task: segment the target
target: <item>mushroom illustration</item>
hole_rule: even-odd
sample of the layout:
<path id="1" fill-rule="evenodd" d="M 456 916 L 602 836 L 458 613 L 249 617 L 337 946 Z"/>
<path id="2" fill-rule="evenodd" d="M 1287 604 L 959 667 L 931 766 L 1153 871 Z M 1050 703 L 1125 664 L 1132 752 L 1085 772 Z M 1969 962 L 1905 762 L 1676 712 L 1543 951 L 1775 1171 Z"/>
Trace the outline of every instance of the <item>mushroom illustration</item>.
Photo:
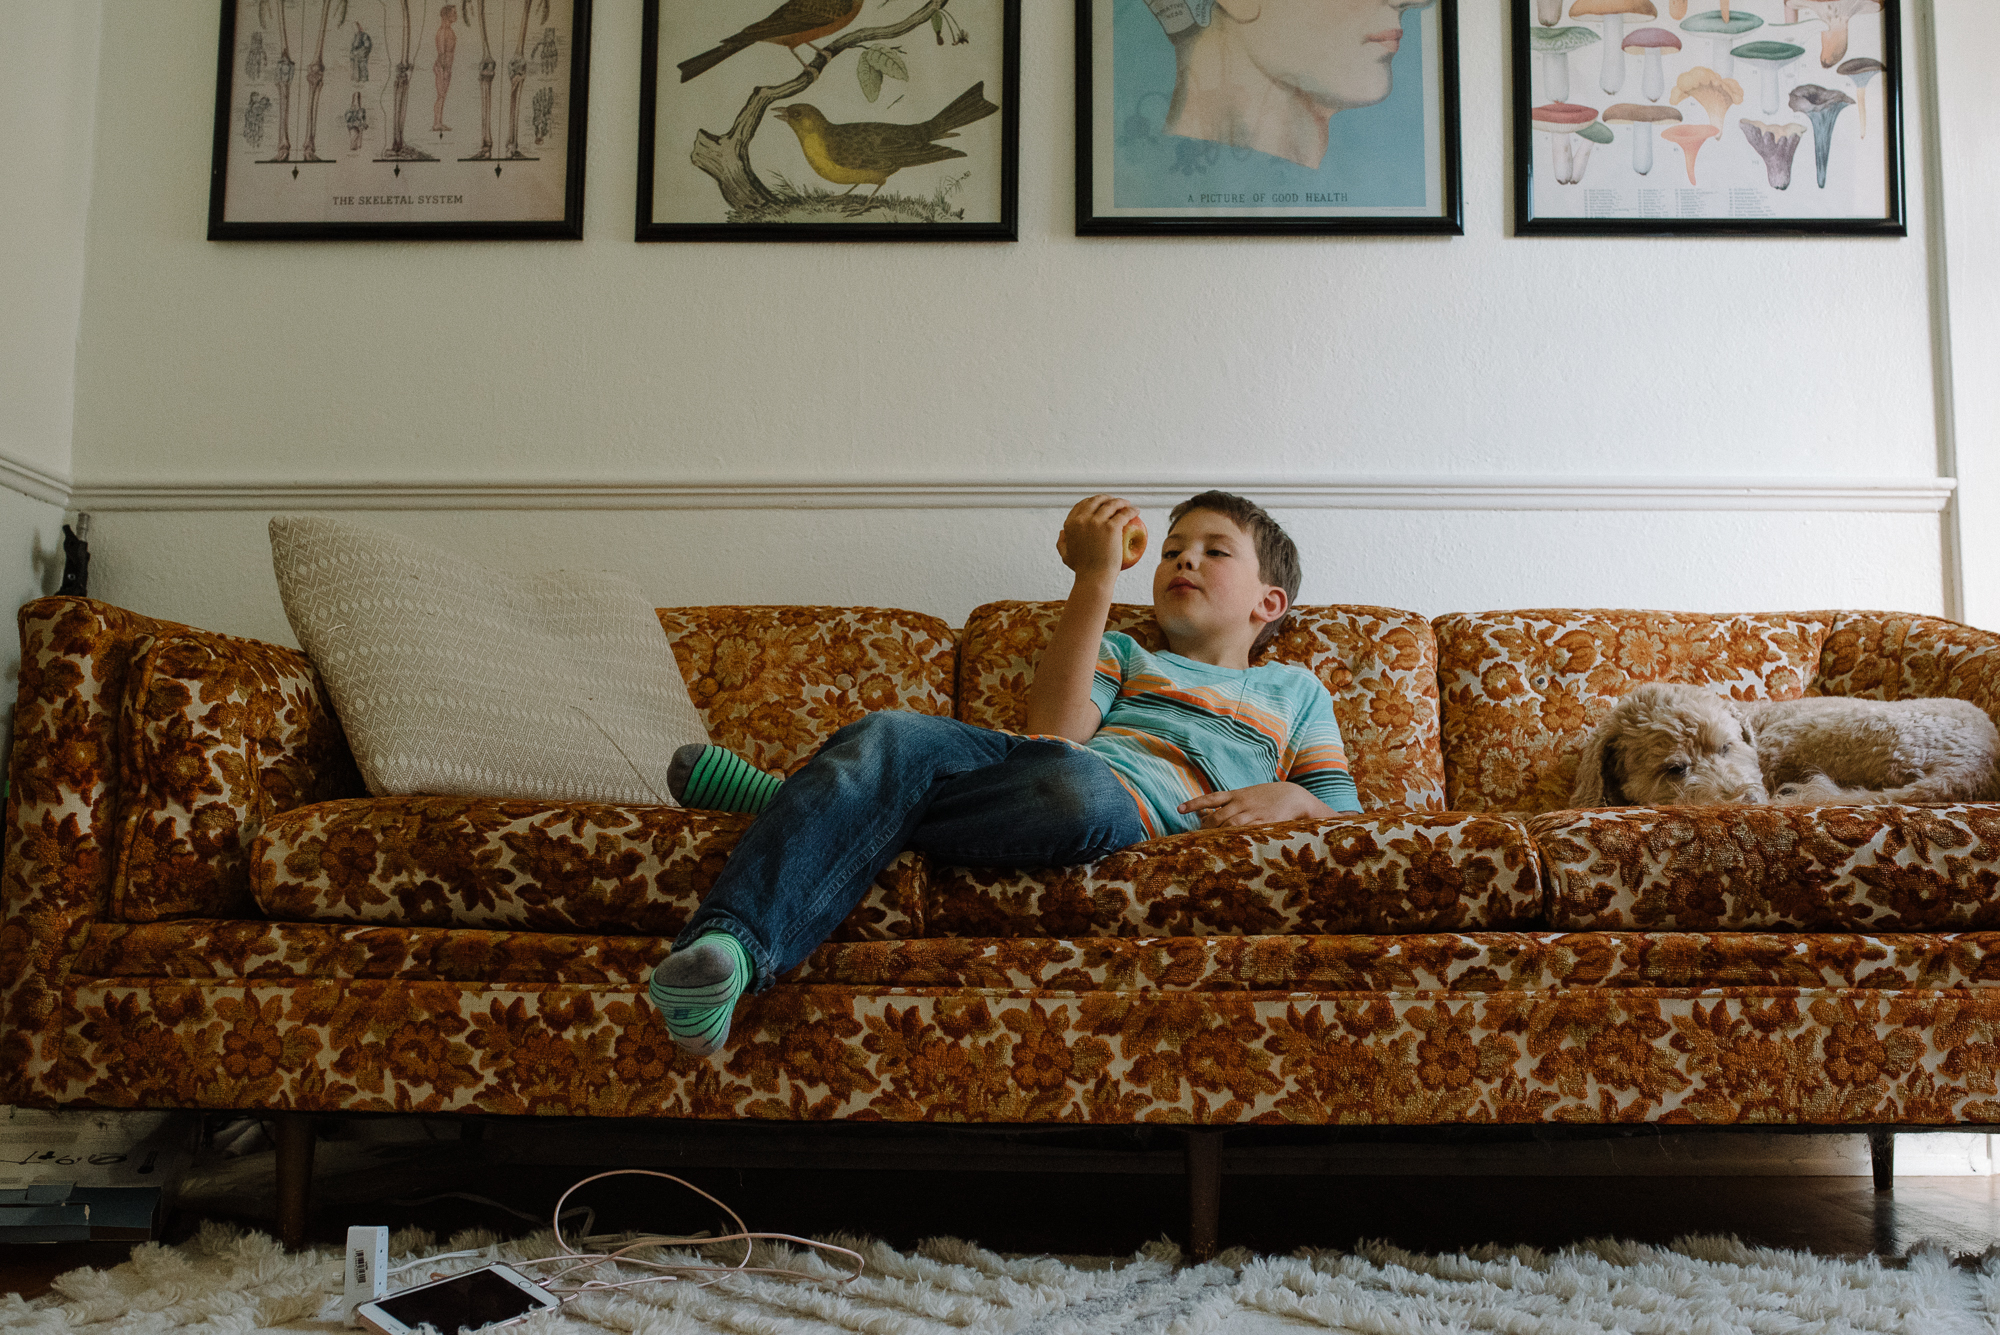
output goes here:
<path id="1" fill-rule="evenodd" d="M 1708 38 L 1710 50 L 1710 64 L 1724 79 L 1734 76 L 1734 60 L 1730 49 L 1733 42 L 1742 35 L 1763 25 L 1763 20 L 1755 15 L 1743 14 L 1728 16 L 1718 10 L 1694 15 L 1680 24 L 1683 31 Z"/>
<path id="2" fill-rule="evenodd" d="M 1615 94 L 1622 86 L 1625 69 L 1623 42 L 1624 21 L 1628 15 L 1648 19 L 1656 17 L 1658 12 L 1652 0 L 1573 0 L 1569 14 L 1573 20 L 1601 21 L 1603 28 L 1604 52 L 1599 84 L 1606 94 Z"/>
<path id="3" fill-rule="evenodd" d="M 1601 122 L 1592 122 L 1576 132 L 1571 172 L 1568 184 L 1580 183 L 1585 173 L 1589 159 L 1595 146 L 1611 143 L 1614 137 L 1611 131 Z"/>
<path id="4" fill-rule="evenodd" d="M 1630 126 L 1628 137 L 1631 145 L 1632 165 L 1635 172 L 1641 175 L 1649 174 L 1653 165 L 1656 127 L 1665 124 L 1679 124 L 1683 119 L 1681 113 L 1669 107 L 1658 107 L 1632 103 L 1621 103 L 1608 108 L 1601 117 L 1606 125 Z"/>
<path id="5" fill-rule="evenodd" d="M 1866 87 L 1876 74 L 1884 72 L 1886 68 L 1879 60 L 1862 57 L 1848 60 L 1838 67 L 1837 72 L 1853 81 L 1857 89 L 1857 101 L 1862 138 L 1866 139 L 1867 127 L 1867 110 Z"/>
<path id="6" fill-rule="evenodd" d="M 1632 32 L 1624 37 L 1623 50 L 1625 54 L 1641 56 L 1643 60 L 1642 91 L 1649 100 L 1658 102 L 1664 90 L 1664 79 L 1661 59 L 1663 54 L 1680 51 L 1683 47 L 1680 39 L 1666 29 L 1655 27 L 1645 27 Z"/>
<path id="7" fill-rule="evenodd" d="M 1555 102 L 1531 110 L 1531 122 L 1534 130 L 1550 135 L 1557 183 L 1571 184 L 1574 157 L 1572 135 L 1597 119 L 1597 111 L 1586 106 Z"/>
<path id="8" fill-rule="evenodd" d="M 1739 121 L 1739 125 L 1752 147 L 1765 162 L 1769 182 L 1774 189 L 1785 190 L 1790 185 L 1794 158 L 1807 126 L 1796 123 L 1776 125 L 1746 118 Z"/>
<path id="9" fill-rule="evenodd" d="M 1854 14 L 1881 13 L 1881 0 L 1787 0 L 1788 9 L 1794 5 L 1809 12 L 1813 17 L 1828 24 L 1828 29 L 1822 38 L 1821 64 L 1823 68 L 1832 69 L 1846 54 L 1849 43 L 1849 21 Z"/>
<path id="10" fill-rule="evenodd" d="M 1537 19 L 1542 26 L 1551 27 L 1558 23 L 1562 16 L 1563 0 L 1537 0 Z"/>
<path id="11" fill-rule="evenodd" d="M 1854 99 L 1841 92 L 1815 84 L 1801 84 L 1790 93 L 1789 103 L 1792 109 L 1806 115 L 1814 133 L 1818 184 L 1823 190 L 1826 184 L 1827 169 L 1835 123 L 1840 113 L 1846 106 L 1854 104 Z"/>
<path id="12" fill-rule="evenodd" d="M 1754 61 L 1761 65 L 1763 96 L 1762 109 L 1768 115 L 1775 115 L 1779 110 L 1779 77 L 1784 68 L 1804 54 L 1804 48 L 1787 43 L 1766 40 L 1753 42 L 1734 48 L 1733 54 L 1736 59 Z"/>
<path id="13" fill-rule="evenodd" d="M 1699 103 L 1707 114 L 1710 123 L 1720 129 L 1730 107 L 1741 104 L 1744 99 L 1744 90 L 1738 81 L 1723 77 L 1708 67 L 1696 66 L 1682 73 L 1666 99 L 1675 106 L 1691 97 Z"/>
<path id="14" fill-rule="evenodd" d="M 1530 33 L 1530 47 L 1540 59 L 1545 90 L 1553 102 L 1565 102 L 1570 90 L 1569 54 L 1574 51 L 1600 41 L 1598 35 L 1587 27 L 1568 26 L 1554 29 L 1532 29 Z"/>
<path id="15" fill-rule="evenodd" d="M 1660 133 L 1662 138 L 1681 147 L 1685 156 L 1688 177 L 1691 185 L 1698 184 L 1695 172 L 1697 155 L 1704 143 L 1719 136 L 1721 132 L 1715 125 L 1697 125 L 1683 124 L 1670 127 Z"/>

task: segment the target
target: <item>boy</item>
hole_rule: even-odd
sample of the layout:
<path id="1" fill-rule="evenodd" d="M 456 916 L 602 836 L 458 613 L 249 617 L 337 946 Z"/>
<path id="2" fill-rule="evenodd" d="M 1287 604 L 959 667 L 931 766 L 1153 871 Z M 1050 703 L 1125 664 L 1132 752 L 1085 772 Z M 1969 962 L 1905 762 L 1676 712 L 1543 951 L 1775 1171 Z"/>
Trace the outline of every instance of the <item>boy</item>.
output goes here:
<path id="1" fill-rule="evenodd" d="M 736 1000 L 748 989 L 763 990 L 807 956 L 852 911 L 880 871 L 906 847 L 956 865 L 1060 866 L 1092 861 L 1145 839 L 1173 833 L 1360 811 L 1327 691 L 1308 670 L 1290 665 L 1249 666 L 1249 657 L 1278 631 L 1301 583 L 1296 548 L 1268 513 L 1243 498 L 1211 490 L 1175 507 L 1153 580 L 1156 614 L 1172 652 L 1151 655 L 1123 633 L 1105 633 L 1127 524 L 1138 512 L 1120 498 L 1098 494 L 1076 504 L 1065 521 L 1060 551 L 1075 584 L 1027 695 L 1026 735 L 1003 733 L 944 718 L 893 712 L 874 713 L 837 732 L 808 764 L 782 783 L 719 748 L 684 748 L 669 782 L 683 803 L 762 810 L 651 981 L 651 994 L 678 1045 L 706 1056 L 723 1046 Z"/>

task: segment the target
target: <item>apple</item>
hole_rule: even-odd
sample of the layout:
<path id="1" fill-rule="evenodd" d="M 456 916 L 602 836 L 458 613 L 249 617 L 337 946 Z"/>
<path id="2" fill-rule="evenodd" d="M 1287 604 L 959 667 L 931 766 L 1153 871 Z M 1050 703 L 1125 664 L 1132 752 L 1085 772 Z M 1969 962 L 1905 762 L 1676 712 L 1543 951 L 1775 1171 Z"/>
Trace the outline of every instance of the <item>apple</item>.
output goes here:
<path id="1" fill-rule="evenodd" d="M 1123 551 L 1121 571 L 1130 569 L 1141 560 L 1147 548 L 1148 532 L 1142 520 L 1136 516 L 1127 522 L 1123 535 Z M 1057 546 L 1059 558 L 1067 560 L 1066 530 L 1058 533 Z"/>
<path id="2" fill-rule="evenodd" d="M 1124 553 L 1120 570 L 1130 569 L 1141 560 L 1147 548 L 1148 534 L 1146 527 L 1141 519 L 1136 516 L 1128 522 L 1124 532 Z"/>

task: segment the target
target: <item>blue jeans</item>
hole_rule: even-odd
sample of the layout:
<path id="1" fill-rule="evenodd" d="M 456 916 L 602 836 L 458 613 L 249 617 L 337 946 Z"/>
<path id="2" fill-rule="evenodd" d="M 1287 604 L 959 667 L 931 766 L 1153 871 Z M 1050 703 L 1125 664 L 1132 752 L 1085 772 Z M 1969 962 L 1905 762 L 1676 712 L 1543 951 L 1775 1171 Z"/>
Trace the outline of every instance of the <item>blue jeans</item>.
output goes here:
<path id="1" fill-rule="evenodd" d="M 824 941 L 861 900 L 879 873 L 905 849 L 917 850 L 950 864 L 989 866 L 1061 866 L 1095 860 L 1147 837 L 1135 802 L 1100 756 L 1059 742 L 1025 738 L 940 717 L 880 711 L 837 731 L 807 765 L 790 777 L 734 850 L 716 884 L 673 945 L 678 950 L 706 932 L 726 931 L 743 943 L 756 967 L 755 990 L 762 991 Z"/>

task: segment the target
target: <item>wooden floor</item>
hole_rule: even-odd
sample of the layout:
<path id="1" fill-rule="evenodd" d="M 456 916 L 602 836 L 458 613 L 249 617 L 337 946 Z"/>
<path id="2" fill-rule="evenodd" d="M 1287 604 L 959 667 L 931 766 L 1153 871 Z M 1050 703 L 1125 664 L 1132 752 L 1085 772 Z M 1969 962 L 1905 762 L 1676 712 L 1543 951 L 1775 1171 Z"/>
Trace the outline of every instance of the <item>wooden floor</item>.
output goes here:
<path id="1" fill-rule="evenodd" d="M 1839 1255 L 1901 1255 L 1922 1240 L 1934 1240 L 1958 1255 L 1975 1255 L 2000 1242 L 2000 1177 L 1900 1177 L 1892 1194 L 1878 1195 L 1867 1176 L 1505 1176 L 1483 1170 L 1477 1175 L 1240 1174 L 1225 1178 L 1221 1241 L 1273 1254 L 1381 1237 L 1417 1250 L 1451 1250 L 1487 1243 L 1557 1246 L 1601 1235 L 1662 1242 L 1690 1233 L 1733 1234 L 1753 1243 Z M 1186 1227 L 1185 1180 L 1171 1172 L 977 1171 L 811 1168 L 794 1164 L 779 1168 L 692 1166 L 674 1170 L 727 1202 L 755 1228 L 806 1234 L 839 1231 L 873 1234 L 903 1246 L 939 1233 L 965 1236 L 1002 1251 L 1116 1255 Z M 490 1147 L 444 1139 L 344 1156 L 322 1146 L 314 1236 L 336 1244 L 350 1224 L 416 1225 L 442 1235 L 473 1225 L 513 1234 L 541 1226 L 561 1190 L 591 1171 L 588 1163 L 511 1164 L 496 1172 Z M 665 1182 L 628 1177 L 593 1186 L 576 1199 L 595 1208 L 597 1230 L 695 1231 L 718 1223 L 714 1208 Z M 169 1219 L 168 1237 L 177 1240 L 211 1217 L 269 1229 L 272 1203 L 263 1187 L 268 1159 L 241 1161 L 237 1176 L 214 1176 Z M 115 1264 L 129 1249 L 106 1243 L 0 1247 L 0 1289 L 36 1296 L 65 1269 Z"/>

